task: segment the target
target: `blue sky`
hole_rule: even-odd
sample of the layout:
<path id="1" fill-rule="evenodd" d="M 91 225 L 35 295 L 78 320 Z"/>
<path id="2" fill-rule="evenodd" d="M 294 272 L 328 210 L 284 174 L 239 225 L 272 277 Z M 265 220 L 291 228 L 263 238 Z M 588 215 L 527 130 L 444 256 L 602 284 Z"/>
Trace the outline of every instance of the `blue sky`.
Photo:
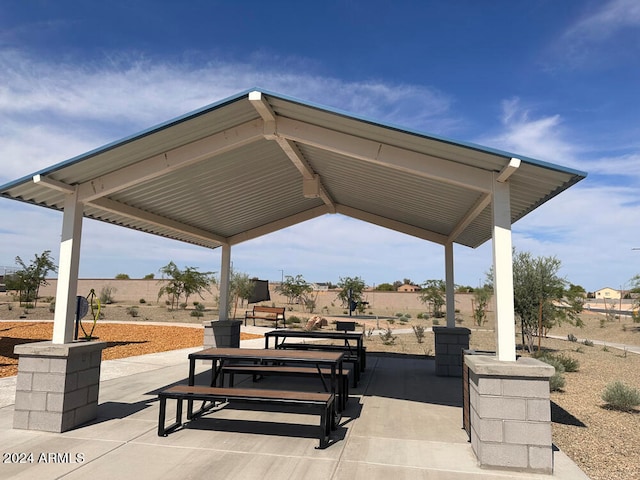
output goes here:
<path id="1" fill-rule="evenodd" d="M 640 271 L 640 210 L 640 6 L 637 0 L 581 1 L 532 0 L 524 3 L 507 0 L 426 1 L 328 0 L 321 2 L 277 1 L 91 1 L 3 0 L 0 11 L 0 185 L 254 86 L 399 126 L 508 151 L 588 172 L 588 178 L 513 225 L 513 245 L 519 250 L 559 257 L 566 280 L 592 290 L 607 286 L 619 288 Z M 444 277 L 443 247 L 339 216 L 326 216 L 234 247 L 234 269 L 270 280 L 301 273 L 308 281 L 337 281 L 341 277 L 359 275 L 370 285 L 409 278 L 417 282 Z M 138 279 L 170 262 L 219 272 L 219 253 L 87 220 L 84 224 L 80 276 L 110 278 L 121 272 Z M 0 198 L 0 266 L 14 266 L 17 254 L 27 261 L 47 249 L 57 261 L 62 214 Z M 484 279 L 491 263 L 490 241 L 476 250 L 456 246 L 456 283 L 475 286 Z"/>

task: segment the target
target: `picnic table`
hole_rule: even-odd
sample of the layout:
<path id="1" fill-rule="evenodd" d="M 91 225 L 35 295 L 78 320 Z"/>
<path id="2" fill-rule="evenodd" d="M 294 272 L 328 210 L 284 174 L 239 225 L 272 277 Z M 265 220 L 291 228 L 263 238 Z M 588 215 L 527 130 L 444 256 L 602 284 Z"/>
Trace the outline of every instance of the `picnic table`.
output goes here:
<path id="1" fill-rule="evenodd" d="M 364 336 L 362 332 L 348 331 L 314 330 L 304 330 L 280 329 L 265 333 L 265 349 L 269 349 L 271 344 L 270 340 L 273 339 L 274 349 L 302 349 L 311 350 L 315 349 L 323 351 L 342 351 L 346 354 L 345 361 L 350 361 L 350 359 L 355 359 L 356 366 L 359 371 L 364 371 L 366 367 L 366 350 L 364 346 Z M 340 340 L 340 345 L 312 344 L 302 344 L 294 342 L 286 342 L 287 338 L 294 339 L 335 340 Z M 354 384 L 359 378 L 359 372 L 354 372 Z"/>
<path id="2" fill-rule="evenodd" d="M 188 385 L 191 386 L 195 385 L 195 369 L 197 360 L 212 361 L 210 386 L 217 385 L 222 386 L 222 371 L 226 362 L 252 362 L 260 364 L 273 363 L 277 364 L 281 363 L 294 364 L 305 366 L 314 366 L 317 370 L 319 376 L 324 382 L 321 371 L 322 367 L 330 369 L 330 375 L 329 392 L 334 395 L 338 392 L 338 378 L 342 378 L 344 353 L 332 351 L 318 351 L 235 348 L 209 348 L 192 353 L 188 356 L 190 363 Z M 192 402 L 188 402 L 187 411 L 187 418 L 191 418 L 192 412 Z"/>

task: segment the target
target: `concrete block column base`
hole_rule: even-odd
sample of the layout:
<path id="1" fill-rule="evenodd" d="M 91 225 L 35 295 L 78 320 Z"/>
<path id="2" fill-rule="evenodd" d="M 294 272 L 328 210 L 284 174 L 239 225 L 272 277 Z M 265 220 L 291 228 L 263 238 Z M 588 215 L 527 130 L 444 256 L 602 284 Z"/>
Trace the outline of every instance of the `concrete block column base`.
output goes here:
<path id="1" fill-rule="evenodd" d="M 436 375 L 441 376 L 462 377 L 462 351 L 469 348 L 470 329 L 462 327 L 453 327 L 437 326 L 433 328 L 435 343 L 435 359 Z"/>
<path id="2" fill-rule="evenodd" d="M 204 340 L 203 342 L 204 348 L 218 347 L 219 348 L 239 348 L 240 344 L 240 328 L 242 324 L 242 320 L 216 320 L 204 323 Z"/>
<path id="3" fill-rule="evenodd" d="M 64 432 L 96 418 L 97 410 L 102 350 L 107 346 L 107 342 L 81 341 L 65 344 L 54 344 L 49 341 L 18 345 L 13 350 L 19 357 L 14 414 L 14 428 L 54 432 Z"/>
<path id="4" fill-rule="evenodd" d="M 553 474 L 553 459 L 549 378 L 554 374 L 554 367 L 533 358 L 520 358 L 515 362 L 500 362 L 495 356 L 473 355 L 464 355 L 464 363 L 468 370 L 468 381 L 470 437 L 472 447 L 482 467 L 509 469 Z"/>

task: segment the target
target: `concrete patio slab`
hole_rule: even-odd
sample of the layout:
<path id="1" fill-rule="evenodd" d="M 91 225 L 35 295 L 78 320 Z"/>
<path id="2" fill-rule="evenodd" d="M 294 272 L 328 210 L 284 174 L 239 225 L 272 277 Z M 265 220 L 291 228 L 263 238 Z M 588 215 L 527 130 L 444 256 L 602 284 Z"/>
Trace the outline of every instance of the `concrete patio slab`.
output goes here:
<path id="1" fill-rule="evenodd" d="M 158 406 L 157 391 L 169 385 L 186 382 L 188 374 L 187 354 L 196 348 L 102 363 L 102 377 L 97 419 L 76 429 L 60 434 L 12 429 L 13 408 L 11 398 L 16 384 L 6 379 L 0 382 L 0 434 L 4 453 L 34 454 L 31 463 L 0 463 L 0 479 L 118 479 L 156 480 L 169 478 L 194 479 L 327 479 L 370 480 L 392 478 L 450 480 L 484 479 L 527 480 L 585 480 L 587 476 L 561 452 L 554 452 L 555 470 L 553 476 L 507 471 L 484 470 L 479 467 L 462 426 L 461 379 L 435 376 L 435 361 L 419 357 L 370 355 L 365 372 L 358 387 L 350 391 L 350 399 L 328 448 L 317 450 L 318 417 L 301 411 L 274 409 L 264 411 L 238 405 L 209 413 L 165 437 L 157 437 Z M 281 388 L 286 385 L 317 391 L 322 390 L 321 384 L 310 379 L 268 377 L 255 384 L 262 388 Z M 263 340 L 244 342 L 242 348 L 262 348 Z M 205 382 L 208 365 L 198 365 L 199 381 Z M 250 389 L 254 384 L 247 376 L 236 379 Z M 168 402 L 168 419 L 175 413 L 173 402 Z"/>

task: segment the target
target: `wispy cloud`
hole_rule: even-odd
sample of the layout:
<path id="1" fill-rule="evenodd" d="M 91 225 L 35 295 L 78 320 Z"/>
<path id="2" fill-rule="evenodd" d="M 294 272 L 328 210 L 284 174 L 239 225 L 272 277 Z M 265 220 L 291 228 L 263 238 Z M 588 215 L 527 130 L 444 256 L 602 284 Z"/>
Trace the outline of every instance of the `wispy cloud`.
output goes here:
<path id="1" fill-rule="evenodd" d="M 502 115 L 501 119 L 502 127 L 500 132 L 481 138 L 480 143 L 510 151 L 517 152 L 523 155 L 558 164 L 575 166 L 576 147 L 565 139 L 565 134 L 562 119 L 558 114 L 534 116 L 530 108 L 526 107 L 518 97 L 502 101 Z"/>
<path id="2" fill-rule="evenodd" d="M 630 37 L 628 42 L 621 42 L 625 48 L 612 48 L 610 43 L 629 32 L 640 28 L 640 3 L 635 0 L 611 0 L 607 2 L 594 2 L 595 7 L 589 10 L 580 18 L 566 29 L 563 35 L 554 42 L 553 50 L 557 59 L 556 68 L 561 67 L 580 68 L 584 67 L 593 68 L 602 68 L 618 62 L 622 59 L 635 59 L 640 49 L 640 45 Z"/>
<path id="3" fill-rule="evenodd" d="M 139 56 L 128 55 L 108 58 L 95 64 L 49 63 L 15 51 L 0 52 L 0 158 L 4 159 L 1 181 L 21 176 L 131 134 L 249 88 L 256 86 L 387 122 L 400 124 L 420 130 L 440 132 L 457 124 L 450 111 L 451 99 L 440 91 L 429 87 L 369 81 L 350 82 L 298 72 L 294 67 L 290 73 L 240 63 L 210 62 L 156 63 Z"/>

